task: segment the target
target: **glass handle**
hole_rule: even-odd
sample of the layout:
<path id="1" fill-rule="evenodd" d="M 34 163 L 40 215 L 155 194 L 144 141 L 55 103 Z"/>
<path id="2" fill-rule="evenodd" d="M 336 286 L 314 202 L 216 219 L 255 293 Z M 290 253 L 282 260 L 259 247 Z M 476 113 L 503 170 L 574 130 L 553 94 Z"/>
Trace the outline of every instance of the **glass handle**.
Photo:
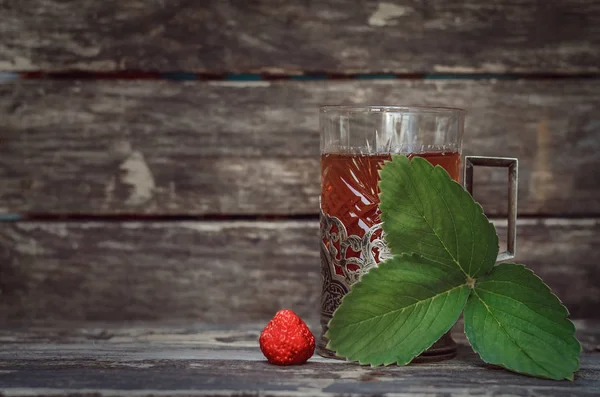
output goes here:
<path id="1" fill-rule="evenodd" d="M 514 258 L 516 251 L 516 235 L 517 213 L 518 172 L 518 159 L 513 158 L 478 156 L 465 156 L 465 162 L 464 177 L 465 189 L 473 196 L 473 171 L 475 166 L 500 167 L 508 168 L 508 187 L 509 191 L 508 204 L 508 227 L 507 250 L 500 253 L 497 258 L 497 262 L 499 262 Z"/>

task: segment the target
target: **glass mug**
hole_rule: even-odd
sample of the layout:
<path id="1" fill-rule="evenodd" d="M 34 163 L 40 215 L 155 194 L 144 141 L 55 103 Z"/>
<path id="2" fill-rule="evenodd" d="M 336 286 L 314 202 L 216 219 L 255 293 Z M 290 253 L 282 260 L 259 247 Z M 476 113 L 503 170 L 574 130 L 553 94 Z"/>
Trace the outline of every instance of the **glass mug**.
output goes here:
<path id="1" fill-rule="evenodd" d="M 325 357 L 335 357 L 334 353 L 326 348 L 327 341 L 324 337 L 328 323 L 343 297 L 362 274 L 391 256 L 385 242 L 381 224 L 379 207 L 378 172 L 385 160 L 391 159 L 391 154 L 406 154 L 409 158 L 416 155 L 426 158 L 431 164 L 443 167 L 453 179 L 459 183 L 465 110 L 459 108 L 386 106 L 322 106 L 320 110 L 321 150 L 321 195 L 320 199 L 321 271 L 323 280 L 321 302 L 321 319 L 322 333 L 318 341 L 318 353 Z M 498 256 L 499 262 L 514 257 L 516 232 L 517 160 L 510 158 L 467 156 L 465 160 L 465 187 L 472 194 L 473 167 L 479 165 L 509 168 L 509 209 L 507 250 Z M 418 357 L 417 361 L 432 361 L 453 357 L 456 353 L 456 345 L 449 332 Z"/>

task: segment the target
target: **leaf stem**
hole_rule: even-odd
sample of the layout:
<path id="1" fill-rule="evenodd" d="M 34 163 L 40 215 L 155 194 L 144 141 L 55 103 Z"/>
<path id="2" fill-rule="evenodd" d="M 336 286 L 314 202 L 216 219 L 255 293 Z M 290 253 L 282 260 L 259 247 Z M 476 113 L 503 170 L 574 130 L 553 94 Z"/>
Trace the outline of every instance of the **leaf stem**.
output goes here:
<path id="1" fill-rule="evenodd" d="M 469 287 L 469 288 L 474 289 L 476 284 L 476 279 L 469 276 L 467 276 L 466 283 Z"/>

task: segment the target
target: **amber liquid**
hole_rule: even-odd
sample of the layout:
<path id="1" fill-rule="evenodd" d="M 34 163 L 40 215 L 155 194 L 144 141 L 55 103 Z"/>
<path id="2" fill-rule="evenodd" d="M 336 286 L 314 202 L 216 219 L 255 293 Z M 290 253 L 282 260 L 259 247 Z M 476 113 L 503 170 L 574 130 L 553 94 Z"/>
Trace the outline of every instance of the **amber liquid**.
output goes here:
<path id="1" fill-rule="evenodd" d="M 356 235 L 361 237 L 374 225 L 380 222 L 378 172 L 385 160 L 391 160 L 391 154 L 364 155 L 331 153 L 322 155 L 321 160 L 321 210 L 330 216 L 337 217 L 346 227 L 348 235 Z M 459 181 L 460 157 L 459 152 L 429 152 L 427 153 L 411 154 L 407 157 L 419 156 L 428 160 L 431 164 L 442 166 L 454 180 Z M 341 269 L 336 269 L 336 273 L 341 274 Z"/>

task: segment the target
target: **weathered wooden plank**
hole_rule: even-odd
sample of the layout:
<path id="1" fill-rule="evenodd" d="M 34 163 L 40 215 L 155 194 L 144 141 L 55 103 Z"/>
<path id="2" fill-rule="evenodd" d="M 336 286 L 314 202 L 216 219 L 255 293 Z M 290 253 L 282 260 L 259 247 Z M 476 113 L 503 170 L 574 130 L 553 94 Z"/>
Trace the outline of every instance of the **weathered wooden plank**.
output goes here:
<path id="1" fill-rule="evenodd" d="M 316 313 L 320 290 L 320 281 L 316 223 L 312 222 L 240 222 L 100 223 L 25 223 L 1 226 L 3 257 L 7 259 L 1 266 L 2 312 L 4 318 L 78 318 L 94 320 L 120 320 L 174 318 L 181 317 L 200 319 L 209 322 L 230 322 L 249 321 L 268 317 L 283 306 L 295 307 L 303 314 Z"/>
<path id="2" fill-rule="evenodd" d="M 319 140 L 317 106 L 326 103 L 414 103 L 466 107 L 468 112 L 464 153 L 520 157 L 520 214 L 600 214 L 600 161 L 597 155 L 600 143 L 600 80 L 519 81 L 465 80 L 373 80 L 365 81 L 218 83 L 51 81 L 16 82 L 0 86 L 0 211 L 9 212 L 124 214 L 129 213 L 175 214 L 318 214 L 319 185 Z M 476 172 L 476 197 L 491 216 L 506 213 L 506 175 L 483 169 Z"/>
<path id="3" fill-rule="evenodd" d="M 119 222 L 59 223 L 27 222 L 0 225 L 0 289 L 0 319 L 92 320 L 98 321 L 194 319 L 211 323 L 234 323 L 242 321 L 266 321 L 280 308 L 289 307 L 316 324 L 320 295 L 320 269 L 318 253 L 318 225 L 315 221 L 252 222 L 229 221 L 225 222 Z M 519 227 L 518 260 L 530 266 L 552 287 L 571 311 L 573 318 L 599 318 L 600 252 L 596 248 L 600 227 L 598 219 L 580 220 L 543 219 L 521 221 Z M 505 222 L 497 222 L 500 235 L 505 236 Z"/>
<path id="4" fill-rule="evenodd" d="M 239 360 L 245 360 L 249 358 L 246 354 L 257 348 L 260 331 L 265 327 L 265 322 L 243 322 L 231 324 L 212 324 L 190 321 L 150 321 L 120 322 L 52 321 L 22 322 L 13 320 L 5 323 L 0 328 L 0 361 L 11 357 L 11 352 L 18 346 L 20 353 L 19 359 L 26 360 L 40 359 L 44 360 L 53 358 L 68 359 L 69 355 L 82 354 L 90 359 L 121 360 L 133 361 L 162 358 L 164 351 L 191 347 L 203 349 L 207 354 L 203 356 L 195 355 L 196 359 L 214 359 L 215 352 L 225 348 L 231 353 L 235 350 Z M 583 353 L 600 352 L 600 321 L 591 319 L 573 321 L 576 328 L 576 337 L 581 343 Z M 452 338 L 460 345 L 469 345 L 464 331 L 464 323 L 461 317 L 451 330 Z M 308 322 L 308 326 L 316 333 L 321 325 Z M 158 349 L 149 352 L 143 346 L 149 343 Z M 127 345 L 127 353 L 119 350 L 121 345 Z M 103 345 L 96 344 L 99 340 Z"/>
<path id="5" fill-rule="evenodd" d="M 219 359 L 195 359 L 205 352 L 201 349 L 189 349 L 178 352 L 184 359 L 170 359 L 168 355 L 163 360 L 123 361 L 92 361 L 82 356 L 69 360 L 44 360 L 26 361 L 13 358 L 0 363 L 0 391 L 5 397 L 46 396 L 216 396 L 261 395 L 295 397 L 352 395 L 357 396 L 376 396 L 387 395 L 403 397 L 490 396 L 502 395 L 523 396 L 541 395 L 550 397 L 559 396 L 597 396 L 600 391 L 598 384 L 600 354 L 583 354 L 580 369 L 575 382 L 554 382 L 517 375 L 504 370 L 496 370 L 485 366 L 468 347 L 462 347 L 458 358 L 445 363 L 399 367 L 369 367 L 332 360 L 315 359 L 302 366 L 282 367 L 271 365 L 261 358 L 258 349 L 253 350 L 251 360 L 238 360 L 235 352 L 221 351 Z M 146 349 L 153 349 L 152 345 L 146 345 Z"/>
<path id="6" fill-rule="evenodd" d="M 304 71 L 355 72 L 556 72 L 576 73 L 600 71 L 600 7 L 595 0 L 554 1 L 549 4 L 535 0 L 508 1 L 442 0 L 423 2 L 416 0 L 363 1 L 341 0 L 322 2 L 307 2 L 266 0 L 249 2 L 210 0 L 199 2 L 182 1 L 82 1 L 71 3 L 58 0 L 2 0 L 0 6 L 4 19 L 0 27 L 0 70 L 11 71 L 76 69 L 98 71 L 140 70 L 169 71 L 300 73 Z"/>
<path id="7" fill-rule="evenodd" d="M 56 327 L 48 330 L 58 338 L 46 340 L 47 332 L 39 340 L 30 340 L 28 331 L 20 333 L 0 328 L 0 334 L 10 333 L 15 339 L 0 345 L 0 392 L 3 396 L 78 395 L 112 396 L 239 395 L 306 396 L 350 395 L 367 396 L 385 395 L 402 396 L 492 396 L 501 395 L 529 396 L 533 395 L 560 396 L 568 395 L 593 396 L 599 393 L 600 353 L 581 354 L 581 367 L 574 382 L 554 382 L 522 376 L 485 365 L 468 346 L 460 344 L 457 358 L 437 363 L 373 368 L 315 356 L 305 365 L 293 367 L 279 367 L 268 364 L 260 352 L 257 341 L 260 328 L 246 325 L 217 329 L 190 324 L 183 328 L 148 325 L 118 329 L 119 336 L 110 333 L 116 330 L 110 328 L 98 338 L 93 337 L 102 327 L 82 328 L 80 323 L 70 323 L 68 328 Z M 75 333 L 91 336 L 65 342 L 64 336 Z M 598 328 L 588 330 L 593 335 L 598 336 Z"/>

